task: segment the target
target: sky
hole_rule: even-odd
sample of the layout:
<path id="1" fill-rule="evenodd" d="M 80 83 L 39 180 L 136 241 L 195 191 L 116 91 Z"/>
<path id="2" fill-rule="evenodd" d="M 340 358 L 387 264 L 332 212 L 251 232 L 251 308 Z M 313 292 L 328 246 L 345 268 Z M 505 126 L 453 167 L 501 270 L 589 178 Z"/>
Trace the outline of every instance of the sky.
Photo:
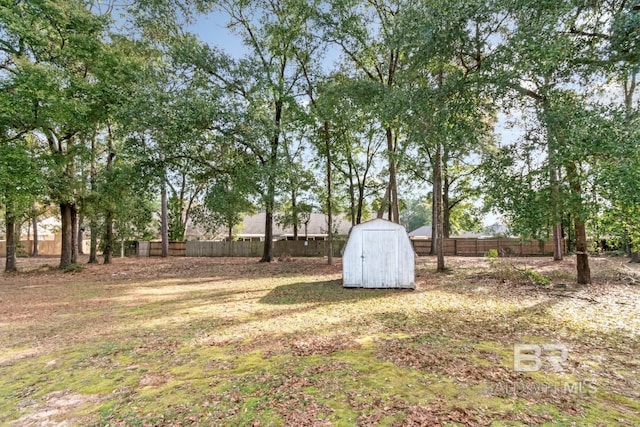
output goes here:
<path id="1" fill-rule="evenodd" d="M 239 58 L 246 54 L 248 51 L 242 42 L 242 38 L 227 28 L 228 18 L 225 14 L 218 12 L 213 12 L 199 17 L 194 24 L 187 27 L 190 32 L 198 35 L 201 40 L 212 46 L 216 46 L 225 50 L 225 52 L 235 58 Z"/>
<path id="2" fill-rule="evenodd" d="M 188 31 L 198 35 L 199 38 L 211 46 L 216 46 L 223 49 L 226 53 L 235 58 L 240 58 L 249 52 L 247 48 L 243 45 L 242 38 L 238 35 L 232 32 L 227 26 L 229 19 L 223 12 L 212 12 L 208 14 L 199 16 L 194 23 L 187 27 Z M 500 114 L 496 129 L 504 143 L 513 143 L 522 133 L 516 129 L 507 129 L 506 124 L 507 115 Z M 339 58 L 339 52 L 337 48 L 326 53 L 325 58 L 325 68 L 330 69 Z M 494 213 L 488 213 L 483 218 L 483 222 L 484 226 L 489 226 L 501 221 L 500 216 Z M 425 188 L 425 193 L 431 190 Z"/>

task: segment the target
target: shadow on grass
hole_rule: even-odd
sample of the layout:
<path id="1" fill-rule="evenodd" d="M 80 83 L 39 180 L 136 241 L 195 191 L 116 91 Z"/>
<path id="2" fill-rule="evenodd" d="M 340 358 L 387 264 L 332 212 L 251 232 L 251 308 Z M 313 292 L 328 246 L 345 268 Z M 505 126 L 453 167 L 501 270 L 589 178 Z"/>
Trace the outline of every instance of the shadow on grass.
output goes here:
<path id="1" fill-rule="evenodd" d="M 259 300 L 260 303 L 278 305 L 312 303 L 322 303 L 353 302 L 377 298 L 382 298 L 406 292 L 406 290 L 392 289 L 351 289 L 342 288 L 342 280 L 335 280 L 324 282 L 305 282 L 279 286 L 275 288 Z"/>

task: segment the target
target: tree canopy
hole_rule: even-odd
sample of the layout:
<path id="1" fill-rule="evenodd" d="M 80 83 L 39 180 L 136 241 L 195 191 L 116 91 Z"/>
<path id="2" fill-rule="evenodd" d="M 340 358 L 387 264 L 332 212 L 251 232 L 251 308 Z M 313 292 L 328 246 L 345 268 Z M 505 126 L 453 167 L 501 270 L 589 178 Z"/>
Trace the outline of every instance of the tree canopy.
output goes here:
<path id="1" fill-rule="evenodd" d="M 625 242 L 633 253 L 640 249 L 637 130 L 640 12 L 636 1 L 505 2 L 500 0 L 386 1 L 317 0 L 257 1 L 139 1 L 102 7 L 86 0 L 3 1 L 0 16 L 0 189 L 0 205 L 8 218 L 21 215 L 35 202 L 58 205 L 62 222 L 63 246 L 60 267 L 76 262 L 78 222 L 88 222 L 93 241 L 102 240 L 107 263 L 115 240 L 151 234 L 154 215 L 162 223 L 158 234 L 164 239 L 183 240 L 192 221 L 208 229 L 224 229 L 229 240 L 244 213 L 266 211 L 264 261 L 271 262 L 273 221 L 294 227 L 295 236 L 311 210 L 346 214 L 354 225 L 374 215 L 415 227 L 431 223 L 439 270 L 445 270 L 442 241 L 456 228 L 478 228 L 478 212 L 484 209 L 502 214 L 513 233 L 521 237 L 555 238 L 555 259 L 561 258 L 563 238 L 578 258 L 578 282 L 589 283 L 588 253 L 595 249 L 594 242 L 605 236 Z M 223 19 L 245 48 L 242 52 L 229 52 L 223 42 L 209 44 L 190 31 L 190 24 L 209 13 Z M 23 165 L 24 174 L 16 174 L 15 165 Z"/>

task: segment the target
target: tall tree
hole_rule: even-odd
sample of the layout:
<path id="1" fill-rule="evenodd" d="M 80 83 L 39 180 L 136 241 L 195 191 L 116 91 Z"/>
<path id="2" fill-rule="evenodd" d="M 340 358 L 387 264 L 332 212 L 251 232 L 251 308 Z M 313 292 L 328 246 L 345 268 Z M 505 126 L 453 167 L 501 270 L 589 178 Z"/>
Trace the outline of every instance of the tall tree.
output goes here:
<path id="1" fill-rule="evenodd" d="M 407 56 L 402 44 L 398 42 L 397 37 L 403 30 L 398 18 L 404 14 L 410 2 L 401 0 L 360 2 L 353 0 L 333 2 L 320 19 L 325 39 L 339 47 L 348 62 L 357 73 L 349 73 L 357 78 L 364 77 L 368 82 L 363 92 L 369 100 L 369 108 L 374 111 L 383 128 L 383 132 L 386 142 L 388 166 L 388 181 L 385 195 L 378 211 L 378 217 L 382 217 L 387 210 L 390 221 L 399 222 L 398 173 L 399 165 L 399 152 L 401 148 L 400 123 L 401 108 L 395 93 L 397 86 L 397 75 L 403 67 Z"/>
<path id="2" fill-rule="evenodd" d="M 47 167 L 46 161 L 40 156 L 36 156 L 27 150 L 27 144 L 20 140 L 9 142 L 4 138 L 0 142 L 0 207 L 4 208 L 5 215 L 6 239 L 6 256 L 5 271 L 9 272 L 17 270 L 16 259 L 16 251 L 19 240 L 19 236 L 15 232 L 24 217 L 27 217 L 38 197 L 44 194 L 45 182 L 41 173 L 42 169 Z"/>
<path id="3" fill-rule="evenodd" d="M 551 4 L 514 4 L 507 7 L 505 13 L 511 17 L 510 31 L 504 33 L 505 43 L 499 50 L 495 70 L 499 70 L 505 84 L 523 99 L 528 99 L 539 124 L 539 131 L 528 139 L 533 142 L 544 141 L 543 151 L 547 180 L 538 185 L 537 194 L 547 194 L 548 209 L 534 211 L 535 215 L 546 214 L 553 228 L 554 242 L 554 259 L 561 259 L 561 218 L 570 216 L 576 239 L 577 272 L 579 283 L 585 284 L 591 282 L 588 258 L 586 224 L 588 217 L 585 201 L 586 178 L 594 164 L 598 141 L 586 132 L 595 130 L 582 118 L 589 115 L 592 91 L 603 74 L 608 72 L 606 53 L 610 38 L 604 29 L 611 25 L 621 8 L 626 9 L 625 2 L 594 2 L 564 1 Z M 532 152 L 537 148 L 528 148 Z"/>
<path id="4" fill-rule="evenodd" d="M 245 119 L 248 126 L 238 142 L 252 152 L 260 164 L 259 176 L 263 186 L 261 193 L 262 205 L 265 211 L 265 238 L 262 262 L 271 262 L 273 258 L 273 223 L 279 176 L 283 168 L 283 138 L 295 112 L 299 107 L 297 93 L 302 82 L 303 72 L 296 59 L 301 56 L 299 50 L 308 44 L 304 41 L 310 37 L 308 24 L 311 12 L 306 3 L 298 0 L 287 0 L 278 2 L 264 1 L 249 2 L 221 1 L 218 6 L 229 16 L 231 28 L 240 34 L 249 52 L 248 56 L 238 61 L 214 51 L 209 51 L 208 62 L 205 66 L 216 81 L 228 91 L 229 96 L 240 98 L 245 105 Z"/>
<path id="5" fill-rule="evenodd" d="M 490 2 L 461 2 L 452 0 L 436 4 L 419 3 L 411 7 L 402 20 L 404 31 L 397 36 L 403 45 L 408 46 L 410 60 L 405 70 L 397 78 L 405 99 L 409 100 L 405 119 L 411 132 L 409 137 L 417 142 L 416 148 L 406 152 L 427 158 L 430 173 L 418 174 L 426 178 L 430 175 L 433 188 L 432 195 L 432 239 L 434 251 L 438 258 L 437 269 L 444 272 L 443 240 L 448 233 L 449 214 L 453 206 L 451 197 L 454 182 L 464 176 L 464 172 L 454 176 L 456 160 L 462 163 L 474 153 L 478 153 L 490 133 L 493 110 L 486 100 L 482 89 L 486 85 L 481 74 L 484 64 L 490 52 L 489 39 L 495 35 L 502 25 Z"/>
<path id="6" fill-rule="evenodd" d="M 77 167 L 78 160 L 87 154 L 84 143 L 93 133 L 97 123 L 104 123 L 111 107 L 127 96 L 127 91 L 122 89 L 122 78 L 130 78 L 132 70 L 123 52 L 115 47 L 117 36 L 107 37 L 109 16 L 93 14 L 84 1 L 65 1 L 48 0 L 40 2 L 19 1 L 9 2 L 3 10 L 3 29 L 0 50 L 5 57 L 4 66 L 8 81 L 7 88 L 19 102 L 30 107 L 14 118 L 15 132 L 37 132 L 56 163 L 49 180 L 51 197 L 59 204 L 62 223 L 62 250 L 59 267 L 63 268 L 74 262 L 76 254 L 77 210 L 78 193 L 84 185 L 78 180 Z"/>
<path id="7" fill-rule="evenodd" d="M 282 178 L 282 184 L 283 194 L 280 199 L 280 214 L 275 219 L 278 224 L 285 227 L 292 227 L 293 231 L 293 239 L 298 241 L 300 228 L 309 218 L 314 206 L 312 190 L 316 187 L 315 178 L 312 172 L 304 167 L 305 160 L 310 158 L 312 155 L 305 150 L 304 135 L 300 135 L 299 142 L 295 143 L 287 138 L 284 142 L 283 146 L 284 150 L 284 160 L 289 166 L 283 171 Z"/>

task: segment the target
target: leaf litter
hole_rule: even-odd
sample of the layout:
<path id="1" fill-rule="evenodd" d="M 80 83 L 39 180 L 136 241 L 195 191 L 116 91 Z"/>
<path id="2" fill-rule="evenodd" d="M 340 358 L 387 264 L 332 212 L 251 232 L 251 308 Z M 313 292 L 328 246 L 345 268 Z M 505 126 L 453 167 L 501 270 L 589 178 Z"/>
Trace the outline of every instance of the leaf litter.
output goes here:
<path id="1" fill-rule="evenodd" d="M 638 267 L 607 258 L 593 259 L 594 285 L 578 286 L 571 279 L 576 260 L 570 258 L 558 264 L 543 258 L 514 258 L 504 261 L 548 277 L 552 283 L 542 286 L 521 279 L 505 280 L 485 258 L 448 258 L 451 274 L 435 274 L 435 259 L 417 259 L 415 292 L 340 288 L 340 262 L 328 267 L 322 259 L 297 259 L 265 265 L 253 259 L 227 258 L 116 259 L 113 266 L 93 265 L 66 275 L 50 267 L 52 259 L 20 259 L 21 273 L 0 276 L 0 343 L 4 350 L 0 358 L 0 422 L 16 425 L 364 425 L 490 425 L 494 424 L 637 425 L 639 408 L 640 289 L 634 282 Z M 544 367 L 537 373 L 513 372 L 513 343 L 563 343 L 570 352 L 561 374 Z"/>

